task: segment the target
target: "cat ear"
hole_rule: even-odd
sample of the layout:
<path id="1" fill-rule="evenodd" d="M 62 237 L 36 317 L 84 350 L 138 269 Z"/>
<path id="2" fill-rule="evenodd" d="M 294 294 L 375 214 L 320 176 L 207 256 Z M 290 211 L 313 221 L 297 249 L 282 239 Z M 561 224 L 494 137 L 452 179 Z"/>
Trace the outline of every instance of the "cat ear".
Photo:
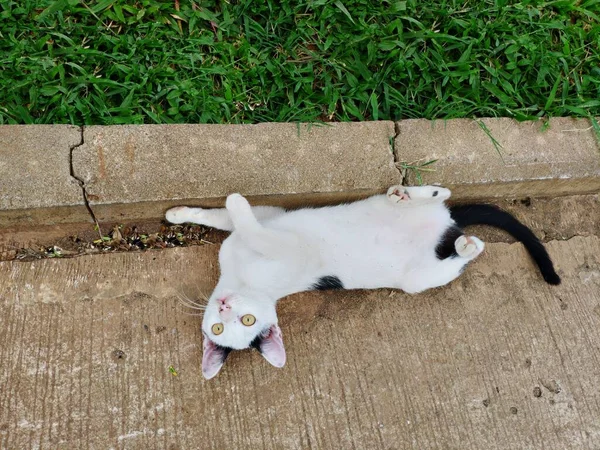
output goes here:
<path id="1" fill-rule="evenodd" d="M 261 337 L 260 341 L 257 348 L 264 358 L 271 364 L 276 367 L 280 368 L 284 366 L 286 361 L 286 355 L 283 343 L 281 330 L 277 325 L 273 325 L 265 336 Z"/>
<path id="2" fill-rule="evenodd" d="M 219 346 L 211 340 L 208 337 L 204 332 L 203 335 L 203 347 L 202 370 L 203 375 L 206 380 L 210 379 L 217 375 L 224 363 L 231 349 Z"/>

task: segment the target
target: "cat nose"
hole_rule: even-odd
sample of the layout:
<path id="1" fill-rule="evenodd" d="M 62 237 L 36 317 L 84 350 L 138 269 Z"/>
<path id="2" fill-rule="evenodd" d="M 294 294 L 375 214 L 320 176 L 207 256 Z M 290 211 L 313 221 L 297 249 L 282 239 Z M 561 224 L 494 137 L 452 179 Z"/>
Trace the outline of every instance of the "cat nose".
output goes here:
<path id="1" fill-rule="evenodd" d="M 226 322 L 230 321 L 233 318 L 234 314 L 229 307 L 225 308 L 219 308 L 219 316 L 222 320 Z"/>

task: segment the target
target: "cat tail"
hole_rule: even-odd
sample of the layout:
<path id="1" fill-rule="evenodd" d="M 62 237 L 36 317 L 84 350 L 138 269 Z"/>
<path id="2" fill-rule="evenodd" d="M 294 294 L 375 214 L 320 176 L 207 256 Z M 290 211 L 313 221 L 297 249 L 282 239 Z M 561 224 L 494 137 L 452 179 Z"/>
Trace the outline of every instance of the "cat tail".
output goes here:
<path id="1" fill-rule="evenodd" d="M 501 229 L 507 232 L 523 244 L 538 267 L 545 281 L 550 284 L 555 285 L 560 284 L 561 280 L 555 270 L 551 259 L 543 245 L 530 229 L 519 221 L 509 213 L 491 205 L 479 204 L 472 204 L 470 205 L 458 205 L 450 207 L 451 216 L 459 227 L 463 228 L 470 225 L 486 225 Z"/>

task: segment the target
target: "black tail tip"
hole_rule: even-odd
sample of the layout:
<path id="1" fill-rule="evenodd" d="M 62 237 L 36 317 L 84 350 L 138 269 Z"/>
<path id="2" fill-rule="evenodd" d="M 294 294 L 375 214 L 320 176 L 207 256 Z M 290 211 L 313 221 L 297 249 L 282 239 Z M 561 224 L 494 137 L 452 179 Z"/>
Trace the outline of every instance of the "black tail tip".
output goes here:
<path id="1" fill-rule="evenodd" d="M 553 272 L 552 273 L 546 274 L 543 275 L 544 280 L 549 284 L 554 285 L 558 285 L 561 283 L 561 279 L 557 273 Z"/>

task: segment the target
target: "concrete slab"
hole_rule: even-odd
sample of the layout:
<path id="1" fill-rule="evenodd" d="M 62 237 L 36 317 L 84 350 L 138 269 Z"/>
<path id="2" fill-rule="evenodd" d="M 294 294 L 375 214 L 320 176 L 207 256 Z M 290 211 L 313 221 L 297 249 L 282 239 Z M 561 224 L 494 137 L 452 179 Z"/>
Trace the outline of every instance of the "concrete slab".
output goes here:
<path id="1" fill-rule="evenodd" d="M 82 192 L 78 183 L 70 175 L 70 149 L 81 142 L 81 133 L 79 127 L 64 125 L 2 125 L 0 129 L 0 228 L 17 224 L 27 225 L 63 223 L 64 221 L 89 220 L 89 215 L 85 207 Z"/>
<path id="2" fill-rule="evenodd" d="M 285 369 L 274 369 L 253 351 L 233 353 L 219 376 L 207 383 L 200 374 L 201 344 L 200 319 L 177 303 L 178 291 L 191 295 L 212 290 L 217 278 L 217 245 L 143 253 L 126 253 L 26 263 L 0 263 L 0 448 L 230 448 L 341 449 L 437 448 L 450 449 L 575 449 L 600 447 L 600 334 L 600 237 L 587 236 L 547 244 L 564 282 L 558 288 L 543 284 L 520 244 L 494 244 L 452 285 L 413 297 L 389 290 L 328 292 L 299 294 L 282 301 L 279 312 L 289 357 Z"/>
<path id="3" fill-rule="evenodd" d="M 133 219 L 161 217 L 167 208 L 181 203 L 215 206 L 222 205 L 226 195 L 233 192 L 243 192 L 256 203 L 277 203 L 285 206 L 346 200 L 382 191 L 391 184 L 399 182 L 399 173 L 394 167 L 391 143 L 394 133 L 393 122 L 366 122 L 362 123 L 339 123 L 323 126 L 302 124 L 214 125 L 191 125 L 97 126 L 87 127 L 84 132 L 84 144 L 74 152 L 73 163 L 75 172 L 85 183 L 90 203 L 99 221 L 118 220 L 122 217 Z"/>
<path id="4" fill-rule="evenodd" d="M 552 240 L 565 240 L 577 236 L 587 236 L 600 234 L 600 194 L 590 194 L 588 195 L 568 196 L 553 198 L 528 198 L 512 200 L 496 199 L 490 203 L 494 204 L 511 213 L 532 230 L 544 242 Z M 480 237 L 486 242 L 515 242 L 508 234 L 499 230 L 483 226 L 469 227 L 469 233 Z M 2 240 L 0 232 L 0 249 Z"/>
<path id="5" fill-rule="evenodd" d="M 414 165 L 437 159 L 436 164 L 426 167 L 433 168 L 433 172 L 421 172 L 424 184 L 440 184 L 453 189 L 454 198 L 490 198 L 524 196 L 545 196 L 554 197 L 558 195 L 591 193 L 600 191 L 600 144 L 588 119 L 552 118 L 546 130 L 542 122 L 518 122 L 511 119 L 499 118 L 474 120 L 464 119 L 431 121 L 418 119 L 401 121 L 396 124 L 398 132 L 395 145 L 398 161 Z M 408 179 L 411 184 L 417 184 L 415 172 L 408 170 Z M 494 139 L 499 147 L 494 146 Z"/>

